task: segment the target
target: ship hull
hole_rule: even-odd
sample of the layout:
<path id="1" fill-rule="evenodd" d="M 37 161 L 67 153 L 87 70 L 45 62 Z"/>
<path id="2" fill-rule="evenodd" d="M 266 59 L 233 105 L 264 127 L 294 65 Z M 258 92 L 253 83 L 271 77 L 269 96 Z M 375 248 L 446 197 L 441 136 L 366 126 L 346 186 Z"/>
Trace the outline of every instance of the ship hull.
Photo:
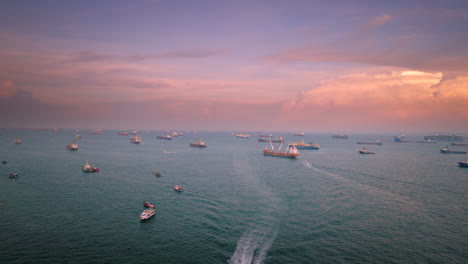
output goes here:
<path id="1" fill-rule="evenodd" d="M 381 145 L 384 143 L 376 142 L 357 142 L 357 144 L 362 145 Z"/>
<path id="2" fill-rule="evenodd" d="M 451 143 L 452 146 L 468 146 L 468 144 L 460 143 Z"/>
<path id="3" fill-rule="evenodd" d="M 297 153 L 292 153 L 276 152 L 265 150 L 264 151 L 264 156 L 270 156 L 286 158 L 295 159 L 300 155 Z"/>
<path id="4" fill-rule="evenodd" d="M 466 151 L 462 151 L 446 150 L 440 150 L 441 153 L 448 154 L 467 154 L 467 152 Z"/>
<path id="5" fill-rule="evenodd" d="M 464 168 L 468 168 L 468 162 L 459 162 L 459 166 Z"/>
<path id="6" fill-rule="evenodd" d="M 199 148 L 207 148 L 207 146 L 205 145 L 191 144 L 190 143 L 190 147 Z"/>

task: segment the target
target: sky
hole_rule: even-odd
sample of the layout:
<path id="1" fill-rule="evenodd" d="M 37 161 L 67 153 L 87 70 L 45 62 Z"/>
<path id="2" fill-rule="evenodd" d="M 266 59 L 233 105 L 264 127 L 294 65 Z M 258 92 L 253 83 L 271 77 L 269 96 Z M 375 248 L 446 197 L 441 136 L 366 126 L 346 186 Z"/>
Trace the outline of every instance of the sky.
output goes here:
<path id="1" fill-rule="evenodd" d="M 468 133 L 468 1 L 221 1 L 28 1 L 0 1 L 0 127 L 120 129 L 174 129 L 183 130 L 329 132 L 345 133 L 398 131 L 403 133 L 441 131 L 456 133 Z"/>

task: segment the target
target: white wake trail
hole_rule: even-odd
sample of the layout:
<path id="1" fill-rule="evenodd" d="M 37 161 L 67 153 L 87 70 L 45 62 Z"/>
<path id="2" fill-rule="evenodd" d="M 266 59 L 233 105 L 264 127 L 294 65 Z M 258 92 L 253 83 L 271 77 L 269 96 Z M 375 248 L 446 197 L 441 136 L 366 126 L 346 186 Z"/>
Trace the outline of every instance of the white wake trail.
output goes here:
<path id="1" fill-rule="evenodd" d="M 276 232 L 274 232 L 269 228 L 263 230 L 255 229 L 247 231 L 242 236 L 239 240 L 235 251 L 228 263 L 233 264 L 259 264 L 264 263 L 267 256 L 268 251 L 276 237 Z"/>

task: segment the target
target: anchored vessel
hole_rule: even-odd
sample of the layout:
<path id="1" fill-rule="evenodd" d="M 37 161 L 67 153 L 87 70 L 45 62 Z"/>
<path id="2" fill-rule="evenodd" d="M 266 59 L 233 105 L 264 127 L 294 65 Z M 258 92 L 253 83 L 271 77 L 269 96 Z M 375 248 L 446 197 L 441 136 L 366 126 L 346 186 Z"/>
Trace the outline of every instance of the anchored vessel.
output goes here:
<path id="1" fill-rule="evenodd" d="M 147 208 L 155 208 L 155 205 L 152 203 L 148 201 L 146 201 L 142 204 Z"/>
<path id="2" fill-rule="evenodd" d="M 348 139 L 349 137 L 349 135 L 345 134 L 334 134 L 336 135 L 332 135 L 332 138 L 344 139 Z"/>
<path id="3" fill-rule="evenodd" d="M 441 149 L 440 150 L 441 153 L 448 154 L 467 154 L 467 152 L 465 151 L 450 150 L 447 145 L 446 147 L 445 147 Z"/>
<path id="4" fill-rule="evenodd" d="M 207 148 L 207 147 L 206 143 L 202 140 L 198 140 L 200 141 L 194 141 L 190 142 L 190 147 L 201 148 Z"/>
<path id="5" fill-rule="evenodd" d="M 463 162 L 458 162 L 460 167 L 468 168 L 468 160 Z"/>
<path id="6" fill-rule="evenodd" d="M 375 154 L 375 153 L 370 151 L 365 148 L 364 148 L 360 150 L 359 149 L 359 154 Z"/>
<path id="7" fill-rule="evenodd" d="M 141 142 L 141 137 L 139 136 L 134 136 L 130 138 L 130 143 L 135 144 L 140 144 Z"/>
<path id="8" fill-rule="evenodd" d="M 300 153 L 296 147 L 297 146 L 292 145 L 288 145 L 288 146 L 285 152 L 281 150 L 282 144 L 279 146 L 278 151 L 275 151 L 274 147 L 271 143 L 271 140 L 270 142 L 271 150 L 270 150 L 267 148 L 265 148 L 263 152 L 264 154 L 264 156 L 272 156 L 279 157 L 290 158 L 294 159 L 298 157 Z"/>
<path id="9" fill-rule="evenodd" d="M 172 140 L 172 136 L 168 134 L 166 135 L 162 135 L 161 137 L 161 135 L 156 137 L 157 139 L 166 140 Z"/>
<path id="10" fill-rule="evenodd" d="M 299 142 L 294 142 L 289 144 L 290 147 L 294 146 L 298 149 L 303 149 L 316 150 L 320 149 L 320 145 L 319 144 L 315 144 L 311 142 L 307 143 L 303 142 L 305 141 L 303 140 Z"/>
<path id="11" fill-rule="evenodd" d="M 382 140 L 377 140 L 374 142 L 362 141 L 358 141 L 357 144 L 364 145 L 380 145 L 384 144 L 382 142 Z"/>

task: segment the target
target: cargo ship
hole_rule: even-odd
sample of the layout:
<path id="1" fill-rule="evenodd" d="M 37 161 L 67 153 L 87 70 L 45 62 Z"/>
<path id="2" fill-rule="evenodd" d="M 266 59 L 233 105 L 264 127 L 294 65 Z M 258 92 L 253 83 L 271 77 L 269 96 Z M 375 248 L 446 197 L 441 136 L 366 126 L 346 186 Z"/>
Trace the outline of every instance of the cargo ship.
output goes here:
<path id="1" fill-rule="evenodd" d="M 283 143 L 284 141 L 284 137 L 275 137 L 277 138 L 272 139 L 274 138 L 260 138 L 259 137 L 258 142 L 266 142 L 279 143 Z"/>
<path id="2" fill-rule="evenodd" d="M 362 141 L 358 141 L 357 144 L 364 145 L 381 145 L 383 144 L 382 140 L 377 140 L 374 142 Z"/>
<path id="3" fill-rule="evenodd" d="M 319 144 L 315 144 L 311 142 L 307 143 L 303 142 L 305 141 L 303 140 L 299 142 L 293 142 L 289 144 L 289 147 L 295 146 L 298 149 L 305 149 L 314 150 L 318 150 L 320 149 L 320 145 Z"/>
<path id="4" fill-rule="evenodd" d="M 451 143 L 452 146 L 468 146 L 468 144 L 462 143 Z"/>
<path id="5" fill-rule="evenodd" d="M 207 148 L 207 147 L 206 143 L 202 140 L 198 140 L 200 141 L 194 141 L 190 142 L 190 147 L 201 148 Z"/>
<path id="6" fill-rule="evenodd" d="M 467 152 L 465 151 L 451 150 L 447 147 L 449 146 L 447 146 L 441 149 L 440 150 L 441 153 L 448 154 L 467 154 Z"/>
<path id="7" fill-rule="evenodd" d="M 168 134 L 167 135 L 159 136 L 155 137 L 158 139 L 165 140 L 172 140 L 172 136 Z"/>
<path id="8" fill-rule="evenodd" d="M 336 134 L 331 136 L 333 137 L 331 138 L 344 139 L 348 139 L 349 137 L 349 135 L 345 134 Z"/>
<path id="9" fill-rule="evenodd" d="M 424 140 L 428 140 L 429 139 L 437 141 L 464 141 L 464 137 L 463 136 L 449 135 L 432 135 L 428 136 L 424 136 Z"/>
<path id="10" fill-rule="evenodd" d="M 288 146 L 288 147 L 285 152 L 281 150 L 282 143 L 279 147 L 278 151 L 275 151 L 273 146 L 271 143 L 271 150 L 270 150 L 267 148 L 265 148 L 263 152 L 264 154 L 264 156 L 271 156 L 278 157 L 289 158 L 294 159 L 298 157 L 300 153 L 296 147 L 294 146 Z"/>

